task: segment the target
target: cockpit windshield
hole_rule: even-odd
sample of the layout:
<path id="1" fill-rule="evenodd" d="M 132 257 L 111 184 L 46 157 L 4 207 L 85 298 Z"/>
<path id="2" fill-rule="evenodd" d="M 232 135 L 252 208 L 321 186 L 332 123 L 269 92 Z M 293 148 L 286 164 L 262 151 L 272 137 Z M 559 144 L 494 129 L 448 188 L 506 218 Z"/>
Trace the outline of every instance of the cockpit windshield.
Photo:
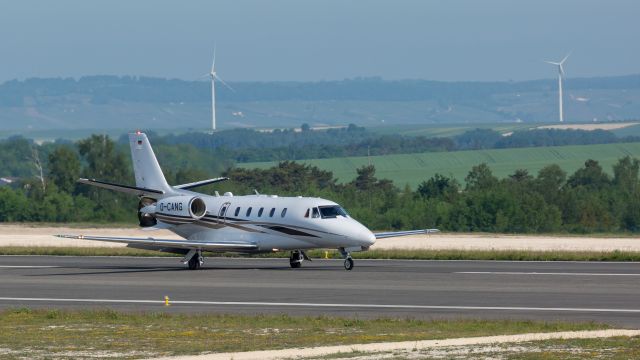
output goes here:
<path id="1" fill-rule="evenodd" d="M 318 207 L 320 211 L 322 219 L 323 218 L 335 218 L 338 216 L 348 217 L 348 213 L 341 207 L 336 205 L 332 206 L 320 206 Z"/>

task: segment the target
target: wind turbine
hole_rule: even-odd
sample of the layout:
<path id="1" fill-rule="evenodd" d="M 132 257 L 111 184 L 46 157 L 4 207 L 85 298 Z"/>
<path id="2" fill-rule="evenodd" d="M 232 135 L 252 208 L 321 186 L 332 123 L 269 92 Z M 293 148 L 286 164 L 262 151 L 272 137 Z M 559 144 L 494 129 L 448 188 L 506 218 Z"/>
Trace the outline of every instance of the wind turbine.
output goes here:
<path id="1" fill-rule="evenodd" d="M 554 65 L 558 67 L 558 86 L 559 92 L 558 90 L 559 98 L 559 122 L 563 122 L 564 118 L 563 117 L 563 94 L 562 81 L 564 76 L 564 72 L 563 65 L 564 63 L 570 55 L 569 53 L 559 62 L 545 61 L 546 63 Z"/>
<path id="2" fill-rule="evenodd" d="M 215 70 L 215 66 L 216 50 L 214 46 L 213 58 L 210 73 L 205 75 L 210 77 L 211 83 L 211 102 L 212 124 L 212 132 L 216 132 L 216 115 L 215 94 L 215 81 L 217 80 L 227 87 L 231 90 L 234 91 L 232 87 L 222 80 L 217 74 Z"/>

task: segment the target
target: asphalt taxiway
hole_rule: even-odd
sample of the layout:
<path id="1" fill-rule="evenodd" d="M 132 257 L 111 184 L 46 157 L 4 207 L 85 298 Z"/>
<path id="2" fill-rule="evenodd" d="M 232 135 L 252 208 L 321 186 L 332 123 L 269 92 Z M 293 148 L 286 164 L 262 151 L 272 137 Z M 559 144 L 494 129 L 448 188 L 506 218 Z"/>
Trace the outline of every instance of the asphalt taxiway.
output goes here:
<path id="1" fill-rule="evenodd" d="M 340 260 L 316 260 L 304 263 L 301 269 L 289 269 L 288 259 L 259 259 L 207 258 L 203 269 L 196 271 L 185 270 L 177 258 L 12 256 L 0 256 L 0 308 L 27 306 L 31 307 L 68 308 L 106 307 L 123 310 L 146 311 L 252 313 L 284 313 L 294 315 L 329 315 L 367 317 L 458 318 L 499 318 L 544 320 L 595 321 L 636 328 L 640 326 L 640 263 L 570 262 L 436 261 L 356 260 L 354 271 L 345 271 Z M 169 298 L 170 307 L 164 304 L 165 295 Z"/>

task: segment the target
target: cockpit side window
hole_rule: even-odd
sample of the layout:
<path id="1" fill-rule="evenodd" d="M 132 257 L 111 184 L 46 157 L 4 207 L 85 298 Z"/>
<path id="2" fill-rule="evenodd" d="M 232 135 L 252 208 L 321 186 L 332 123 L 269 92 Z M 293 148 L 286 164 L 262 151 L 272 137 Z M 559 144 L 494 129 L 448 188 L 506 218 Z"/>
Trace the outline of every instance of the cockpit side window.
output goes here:
<path id="1" fill-rule="evenodd" d="M 308 218 L 310 214 L 310 209 L 307 209 L 304 216 L 306 218 Z"/>
<path id="2" fill-rule="evenodd" d="M 320 206 L 319 208 L 322 218 L 337 218 L 335 217 L 340 216 L 347 217 L 348 216 L 347 212 L 341 207 L 336 205 L 332 206 Z"/>
<path id="3" fill-rule="evenodd" d="M 312 218 L 319 218 L 320 216 L 320 215 L 319 211 L 317 207 L 314 207 L 312 210 Z"/>

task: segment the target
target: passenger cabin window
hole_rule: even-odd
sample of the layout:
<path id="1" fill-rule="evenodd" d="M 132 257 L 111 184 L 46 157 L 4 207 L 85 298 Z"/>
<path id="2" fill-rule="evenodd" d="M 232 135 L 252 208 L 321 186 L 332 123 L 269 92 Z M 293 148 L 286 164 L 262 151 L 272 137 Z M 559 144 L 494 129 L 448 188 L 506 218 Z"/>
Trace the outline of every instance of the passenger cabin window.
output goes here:
<path id="1" fill-rule="evenodd" d="M 281 217 L 284 218 L 286 214 L 287 210 L 287 208 L 284 208 L 281 213 Z"/>
<path id="2" fill-rule="evenodd" d="M 249 207 L 246 212 L 246 217 L 249 217 L 251 215 L 252 207 Z"/>
<path id="3" fill-rule="evenodd" d="M 236 218 L 239 214 L 241 209 L 239 208 L 241 207 L 237 207 L 235 211 L 234 215 Z"/>
<path id="4" fill-rule="evenodd" d="M 312 210 L 312 218 L 319 218 L 320 216 L 318 208 L 315 208 L 315 206 Z"/>
<path id="5" fill-rule="evenodd" d="M 261 217 L 264 210 L 264 208 L 260 208 L 258 212 L 258 217 Z"/>
<path id="6" fill-rule="evenodd" d="M 347 212 L 342 208 L 339 206 L 320 206 L 319 208 L 322 218 L 337 218 L 335 217 L 340 216 L 347 217 L 348 216 Z"/>
<path id="7" fill-rule="evenodd" d="M 273 217 L 276 209 L 274 208 L 272 208 L 269 214 L 270 217 Z"/>

